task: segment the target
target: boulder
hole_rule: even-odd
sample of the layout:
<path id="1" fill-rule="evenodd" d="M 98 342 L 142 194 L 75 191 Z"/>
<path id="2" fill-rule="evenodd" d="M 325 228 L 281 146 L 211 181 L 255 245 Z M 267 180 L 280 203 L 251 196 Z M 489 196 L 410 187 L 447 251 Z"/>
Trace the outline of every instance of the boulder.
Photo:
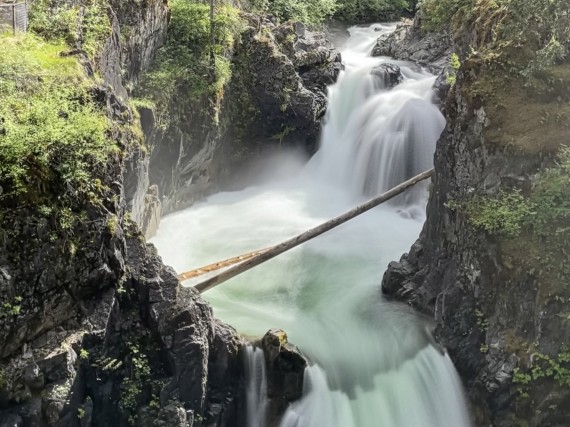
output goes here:
<path id="1" fill-rule="evenodd" d="M 261 347 L 264 352 L 266 367 L 267 379 L 268 415 L 269 425 L 273 425 L 270 420 L 276 420 L 283 414 L 290 403 L 301 398 L 303 394 L 303 388 L 304 372 L 307 365 L 307 361 L 296 347 L 289 344 L 287 339 L 287 335 L 283 330 L 275 329 L 271 329 L 265 334 L 260 343 Z"/>
<path id="2" fill-rule="evenodd" d="M 452 40 L 449 34 L 445 32 L 437 33 L 424 33 L 421 28 L 421 19 L 419 15 L 413 20 L 406 20 L 399 23 L 394 32 L 389 34 L 382 34 L 377 40 L 376 44 L 371 52 L 372 56 L 389 56 L 401 60 L 406 60 L 415 62 L 430 69 L 432 72 L 437 73 L 449 62 L 449 58 L 451 51 Z"/>
<path id="3" fill-rule="evenodd" d="M 403 76 L 401 73 L 400 67 L 396 65 L 388 63 L 383 63 L 373 68 L 370 73 L 378 78 L 383 88 L 391 88 L 395 86 L 403 81 Z"/>

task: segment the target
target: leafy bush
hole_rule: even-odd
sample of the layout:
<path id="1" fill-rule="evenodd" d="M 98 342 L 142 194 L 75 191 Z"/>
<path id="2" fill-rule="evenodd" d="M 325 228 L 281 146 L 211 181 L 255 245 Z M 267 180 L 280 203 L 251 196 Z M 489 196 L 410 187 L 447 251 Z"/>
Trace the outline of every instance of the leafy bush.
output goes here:
<path id="1" fill-rule="evenodd" d="M 483 229 L 490 233 L 510 235 L 516 235 L 521 229 L 524 220 L 534 214 L 534 205 L 526 199 L 519 190 L 500 192 L 498 196 L 493 198 L 487 198 L 475 197 L 467 206 L 467 213 L 469 221 L 472 225 Z"/>
<path id="2" fill-rule="evenodd" d="M 477 196 L 466 204 L 466 212 L 470 223 L 491 233 L 513 236 L 518 234 L 522 227 L 540 235 L 568 231 L 561 226 L 567 225 L 570 220 L 570 147 L 562 147 L 557 165 L 541 173 L 528 198 L 524 197 L 519 190 L 505 191 L 500 192 L 498 196 L 493 198 L 484 198 Z"/>
<path id="3" fill-rule="evenodd" d="M 80 14 L 80 6 L 76 4 L 69 4 L 56 0 L 37 0 L 31 4 L 29 20 L 29 30 L 47 40 L 56 41 L 64 40 L 70 46 L 83 49 L 91 58 L 95 57 L 101 50 L 105 41 L 111 32 L 110 20 L 107 14 L 108 5 L 107 0 L 87 0 L 83 1 L 84 13 Z"/>
<path id="4" fill-rule="evenodd" d="M 423 29 L 427 31 L 439 31 L 447 29 L 455 16 L 459 12 L 468 12 L 474 8 L 475 0 L 424 0 L 421 4 L 423 20 L 422 25 Z"/>
<path id="5" fill-rule="evenodd" d="M 251 6 L 253 10 L 259 13 L 269 13 L 275 16 L 282 22 L 289 21 L 300 21 L 310 25 L 316 26 L 320 24 L 328 18 L 332 16 L 338 7 L 337 0 L 251 0 Z"/>
<path id="6" fill-rule="evenodd" d="M 170 117 L 174 110 L 168 108 L 176 93 L 185 93 L 185 101 L 191 101 L 204 96 L 213 95 L 221 97 L 225 85 L 231 77 L 230 63 L 227 57 L 234 43 L 234 39 L 244 26 L 238 10 L 230 6 L 216 6 L 214 22 L 214 49 L 215 61 L 214 80 L 211 82 L 210 31 L 209 5 L 185 0 L 174 0 L 170 2 L 171 14 L 167 42 L 159 52 L 151 70 L 144 76 L 139 95 L 154 101 L 158 111 L 159 124 L 165 126 L 175 117 Z M 185 103 L 177 99 L 178 108 L 184 108 Z"/>
<path id="7" fill-rule="evenodd" d="M 507 24 L 505 32 L 507 38 L 517 44 L 531 46 L 536 52 L 524 70 L 523 74 L 530 75 L 565 58 L 570 52 L 570 17 L 568 0 L 508 0 L 502 0 L 507 6 L 512 19 Z"/>
<path id="8" fill-rule="evenodd" d="M 59 52 L 65 49 L 64 45 L 45 42 L 29 34 L 15 38 L 5 36 L 0 39 L 3 48 L 0 52 L 0 125 L 0 184 L 3 190 L 0 196 L 0 201 L 31 193 L 39 194 L 51 182 L 57 182 L 73 192 L 79 188 L 90 186 L 93 168 L 106 163 L 109 155 L 117 151 L 118 147 L 106 137 L 110 126 L 105 113 L 92 101 L 89 91 L 90 86 L 79 65 L 74 58 L 59 57 Z"/>
<path id="9" fill-rule="evenodd" d="M 339 0 L 339 7 L 336 16 L 341 19 L 350 22 L 369 22 L 388 19 L 393 19 L 405 12 L 412 11 L 415 2 L 408 0 Z"/>
<path id="10" fill-rule="evenodd" d="M 541 70 L 566 58 L 570 51 L 570 17 L 567 0 L 425 0 L 421 4 L 423 20 L 422 25 L 426 31 L 439 31 L 448 29 L 453 22 L 465 24 L 469 22 L 480 27 L 480 32 L 485 33 L 489 27 L 493 27 L 493 44 L 486 47 L 495 51 L 494 58 L 501 58 L 497 53 L 508 52 L 510 57 L 509 66 L 527 76 Z M 499 10 L 501 19 L 488 21 L 487 19 Z M 517 60 L 519 64 L 512 64 L 513 59 Z M 471 46 L 477 50 L 482 46 Z M 460 30 L 464 32 L 472 30 Z"/>
<path id="11" fill-rule="evenodd" d="M 453 53 L 450 58 L 449 65 L 451 70 L 447 73 L 446 78 L 448 84 L 453 85 L 456 83 L 457 77 L 457 72 L 461 66 L 461 62 L 458 55 L 455 53 Z"/>
<path id="12" fill-rule="evenodd" d="M 536 185 L 535 185 L 531 199 L 536 207 L 536 214 L 530 221 L 530 225 L 540 232 L 545 227 L 551 225 L 556 226 L 561 223 L 567 224 L 570 219 L 570 147 L 567 146 L 562 149 L 559 156 L 559 161 L 556 167 L 549 169 L 542 173 Z"/>

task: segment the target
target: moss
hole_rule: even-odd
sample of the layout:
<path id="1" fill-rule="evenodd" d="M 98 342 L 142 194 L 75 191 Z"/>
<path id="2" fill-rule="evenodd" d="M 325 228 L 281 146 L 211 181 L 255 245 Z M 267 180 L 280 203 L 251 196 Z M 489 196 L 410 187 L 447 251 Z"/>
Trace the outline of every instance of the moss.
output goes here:
<path id="1" fill-rule="evenodd" d="M 473 105 L 481 104 L 490 120 L 484 130 L 485 141 L 490 147 L 508 149 L 517 154 L 551 156 L 558 152 L 561 146 L 567 143 L 570 130 L 570 105 L 560 96 L 553 96 L 556 89 L 570 85 L 570 74 L 563 73 L 554 67 L 545 72 L 556 73 L 559 77 L 548 80 L 537 85 L 535 80 L 522 81 L 514 76 L 505 73 L 500 70 L 490 70 L 478 60 L 469 59 L 464 62 L 462 72 L 465 76 L 474 69 L 479 75 L 476 81 L 464 81 L 461 88 L 463 95 Z M 559 92 L 562 96 L 565 92 Z"/>

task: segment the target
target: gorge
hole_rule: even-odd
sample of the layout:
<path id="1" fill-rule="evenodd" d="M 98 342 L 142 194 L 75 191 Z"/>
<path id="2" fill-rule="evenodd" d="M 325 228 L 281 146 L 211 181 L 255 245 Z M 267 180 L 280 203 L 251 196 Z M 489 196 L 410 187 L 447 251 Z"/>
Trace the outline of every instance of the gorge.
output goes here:
<path id="1" fill-rule="evenodd" d="M 346 42 L 345 25 L 332 25 L 326 35 L 290 18 L 301 11 L 307 21 L 332 13 L 332 2 L 280 3 L 220 2 L 210 22 L 208 4 L 190 1 L 38 0 L 30 4 L 30 34 L 0 37 L 0 276 L 0 426 L 57 426 L 149 425 L 168 426 L 304 426 L 435 425 L 564 426 L 569 422 L 568 291 L 570 155 L 567 148 L 570 93 L 568 12 L 563 1 L 423 0 L 414 17 L 396 24 L 354 25 Z M 420 188 L 201 297 L 190 288 L 181 286 L 172 267 L 182 270 L 275 243 L 336 214 L 430 166 L 434 151 L 435 176 L 430 185 Z M 358 20 L 374 14 L 345 2 L 338 15 Z M 396 17 L 404 10 L 393 8 L 378 17 Z"/>

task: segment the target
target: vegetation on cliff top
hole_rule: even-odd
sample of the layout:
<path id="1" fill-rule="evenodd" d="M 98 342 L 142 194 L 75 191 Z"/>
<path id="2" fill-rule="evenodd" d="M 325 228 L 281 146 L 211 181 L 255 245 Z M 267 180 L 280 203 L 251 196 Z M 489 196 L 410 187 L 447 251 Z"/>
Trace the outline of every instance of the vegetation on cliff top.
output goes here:
<path id="1" fill-rule="evenodd" d="M 2 36 L 1 41 L 3 48 L 0 52 L 0 165 L 1 201 L 24 197 L 37 199 L 53 181 L 73 192 L 91 185 L 93 177 L 92 168 L 104 165 L 111 154 L 118 152 L 117 144 L 108 138 L 110 124 L 104 112 L 92 99 L 90 91 L 91 85 L 75 58 L 59 56 L 66 49 L 64 44 L 47 42 L 31 34 L 16 37 Z"/>
<path id="2" fill-rule="evenodd" d="M 567 0 L 426 0 L 421 3 L 424 29 L 428 31 L 439 31 L 450 27 L 455 35 L 464 37 L 470 34 L 468 27 L 472 25 L 478 28 L 479 37 L 473 40 L 471 55 L 475 53 L 486 56 L 486 60 L 501 63 L 507 72 L 518 72 L 528 76 L 535 72 L 561 61 L 568 55 L 570 47 L 570 19 Z"/>
<path id="3" fill-rule="evenodd" d="M 170 0 L 171 17 L 166 44 L 159 52 L 151 70 L 145 75 L 138 91 L 138 95 L 154 102 L 157 108 L 158 124 L 164 127 L 184 114 L 186 104 L 209 96 L 214 99 L 222 99 L 224 88 L 231 76 L 229 56 L 235 39 L 244 25 L 237 9 L 229 5 L 218 5 L 214 17 L 214 42 L 213 51 L 215 58 L 215 70 L 211 70 L 211 58 L 209 5 L 198 2 L 183 0 Z"/>
<path id="4" fill-rule="evenodd" d="M 250 0 L 251 7 L 255 12 L 272 14 L 282 21 L 299 21 L 310 25 L 317 26 L 332 17 L 353 23 L 362 22 L 370 22 L 396 18 L 407 12 L 413 11 L 415 4 L 415 0 Z"/>
<path id="5" fill-rule="evenodd" d="M 107 0 L 86 0 L 80 3 L 69 5 L 56 0 L 35 0 L 30 10 L 30 19 L 29 30 L 47 40 L 63 41 L 72 48 L 81 49 L 92 59 L 101 50 L 105 41 L 111 33 L 111 24 L 107 15 L 108 5 Z"/>

